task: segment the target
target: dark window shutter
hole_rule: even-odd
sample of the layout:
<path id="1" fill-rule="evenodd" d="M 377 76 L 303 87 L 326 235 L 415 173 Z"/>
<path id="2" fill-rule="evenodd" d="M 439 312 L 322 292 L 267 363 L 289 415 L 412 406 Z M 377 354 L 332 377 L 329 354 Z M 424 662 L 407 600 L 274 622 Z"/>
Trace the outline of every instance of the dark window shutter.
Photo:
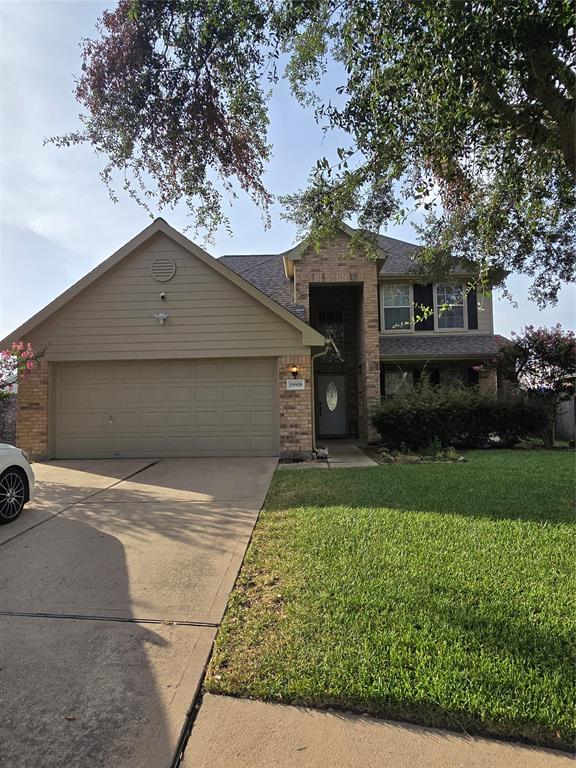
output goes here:
<path id="1" fill-rule="evenodd" d="M 440 377 L 439 370 L 437 369 L 431 369 L 429 373 L 429 381 L 432 386 L 438 386 L 440 383 Z"/>
<path id="2" fill-rule="evenodd" d="M 468 291 L 467 298 L 467 304 L 468 326 L 469 329 L 472 330 L 478 329 L 478 317 L 477 294 L 476 290 L 474 288 Z"/>
<path id="3" fill-rule="evenodd" d="M 478 385 L 479 381 L 479 372 L 472 367 L 468 367 L 468 386 L 474 386 Z"/>
<path id="4" fill-rule="evenodd" d="M 433 284 L 413 284 L 414 308 L 414 313 L 415 317 L 422 315 L 422 306 L 433 310 Z M 432 313 L 427 318 L 415 322 L 415 331 L 434 330 L 434 318 Z"/>

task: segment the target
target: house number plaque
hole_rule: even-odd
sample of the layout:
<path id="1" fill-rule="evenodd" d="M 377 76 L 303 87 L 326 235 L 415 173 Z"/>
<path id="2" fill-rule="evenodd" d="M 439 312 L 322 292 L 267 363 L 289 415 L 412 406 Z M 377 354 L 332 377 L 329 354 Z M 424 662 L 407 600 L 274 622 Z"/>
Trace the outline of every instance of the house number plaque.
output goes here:
<path id="1" fill-rule="evenodd" d="M 293 379 L 286 381 L 286 389 L 290 391 L 300 391 L 305 390 L 305 379 Z"/>

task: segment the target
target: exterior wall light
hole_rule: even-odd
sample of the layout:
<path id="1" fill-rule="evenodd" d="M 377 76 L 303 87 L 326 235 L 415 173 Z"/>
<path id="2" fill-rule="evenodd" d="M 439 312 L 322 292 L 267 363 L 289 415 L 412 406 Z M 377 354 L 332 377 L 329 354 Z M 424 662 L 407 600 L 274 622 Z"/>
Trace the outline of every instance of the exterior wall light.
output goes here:
<path id="1" fill-rule="evenodd" d="M 290 371 L 294 379 L 296 379 L 299 373 L 299 369 L 297 365 L 292 365 L 290 369 Z"/>
<path id="2" fill-rule="evenodd" d="M 168 317 L 168 313 L 166 312 L 158 312 L 154 314 L 155 319 L 157 319 L 160 325 L 164 325 L 165 322 Z"/>

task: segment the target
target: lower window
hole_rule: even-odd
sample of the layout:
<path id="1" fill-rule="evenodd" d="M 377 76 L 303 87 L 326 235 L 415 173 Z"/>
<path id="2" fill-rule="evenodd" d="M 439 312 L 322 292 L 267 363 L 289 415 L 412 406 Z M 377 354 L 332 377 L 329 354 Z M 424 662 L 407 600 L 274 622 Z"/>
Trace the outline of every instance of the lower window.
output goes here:
<path id="1" fill-rule="evenodd" d="M 389 370 L 385 370 L 384 377 L 384 394 L 386 397 L 401 393 L 401 392 L 413 389 L 414 385 L 414 378 L 412 370 L 391 369 Z"/>

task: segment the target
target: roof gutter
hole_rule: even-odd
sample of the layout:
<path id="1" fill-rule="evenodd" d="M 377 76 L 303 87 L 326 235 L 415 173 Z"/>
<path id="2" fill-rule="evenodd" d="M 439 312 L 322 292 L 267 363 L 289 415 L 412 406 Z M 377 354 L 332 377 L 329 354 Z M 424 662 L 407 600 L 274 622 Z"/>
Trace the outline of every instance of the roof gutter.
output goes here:
<path id="1" fill-rule="evenodd" d="M 317 451 L 316 440 L 316 427 L 315 412 L 316 408 L 315 393 L 315 379 L 314 370 L 315 360 L 326 355 L 330 349 L 330 345 L 327 339 L 323 350 L 315 354 L 311 355 L 311 394 L 312 416 L 312 445 L 313 451 Z"/>

